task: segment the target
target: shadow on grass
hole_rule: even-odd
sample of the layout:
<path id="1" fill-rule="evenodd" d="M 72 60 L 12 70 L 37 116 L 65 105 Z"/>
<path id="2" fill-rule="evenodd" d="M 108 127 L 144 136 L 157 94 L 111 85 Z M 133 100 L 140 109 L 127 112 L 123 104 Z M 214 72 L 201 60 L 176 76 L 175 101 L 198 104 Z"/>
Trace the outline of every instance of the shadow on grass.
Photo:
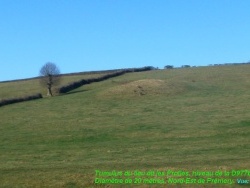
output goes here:
<path id="1" fill-rule="evenodd" d="M 79 93 L 88 91 L 90 90 L 83 89 L 82 90 L 72 91 L 65 93 L 63 94 L 65 95 Z"/>

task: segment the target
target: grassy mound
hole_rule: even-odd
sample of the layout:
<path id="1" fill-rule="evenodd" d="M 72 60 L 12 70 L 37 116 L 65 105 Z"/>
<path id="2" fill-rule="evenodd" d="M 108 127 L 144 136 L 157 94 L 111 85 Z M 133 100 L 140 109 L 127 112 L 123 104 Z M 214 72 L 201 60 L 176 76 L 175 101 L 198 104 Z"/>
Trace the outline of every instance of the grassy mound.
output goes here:
<path id="1" fill-rule="evenodd" d="M 169 96 L 170 95 L 175 95 L 180 93 L 184 91 L 184 87 L 180 84 L 176 84 L 169 82 L 165 80 L 157 79 L 140 79 L 142 80 L 138 80 L 125 83 L 118 83 L 118 85 L 112 87 L 100 93 L 101 96 L 110 97 L 133 97 L 149 95 L 151 96 L 154 95 L 161 95 L 161 94 Z"/>

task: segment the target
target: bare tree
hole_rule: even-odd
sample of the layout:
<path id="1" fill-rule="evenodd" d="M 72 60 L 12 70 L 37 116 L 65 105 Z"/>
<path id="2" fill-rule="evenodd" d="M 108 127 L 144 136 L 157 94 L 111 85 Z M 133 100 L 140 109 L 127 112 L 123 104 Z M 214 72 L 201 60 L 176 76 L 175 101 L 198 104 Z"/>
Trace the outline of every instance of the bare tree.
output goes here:
<path id="1" fill-rule="evenodd" d="M 60 71 L 58 67 L 54 63 L 48 62 L 40 69 L 40 75 L 41 77 L 40 82 L 42 86 L 46 86 L 47 88 L 47 96 L 53 96 L 52 93 L 52 87 L 57 85 L 59 84 L 61 79 L 60 76 Z"/>

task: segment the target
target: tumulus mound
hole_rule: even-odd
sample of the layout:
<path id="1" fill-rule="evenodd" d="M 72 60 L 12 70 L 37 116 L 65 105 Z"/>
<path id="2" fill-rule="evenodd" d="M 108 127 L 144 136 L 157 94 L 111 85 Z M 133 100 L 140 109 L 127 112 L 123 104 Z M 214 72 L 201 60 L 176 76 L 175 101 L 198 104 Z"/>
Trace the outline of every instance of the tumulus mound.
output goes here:
<path id="1" fill-rule="evenodd" d="M 114 86 L 100 93 L 101 96 L 106 97 L 110 96 L 111 97 L 126 97 L 138 96 L 153 95 L 157 95 L 161 94 L 170 95 L 176 94 L 183 90 L 179 87 L 173 84 L 163 80 L 155 79 L 143 79 L 141 80 L 133 81 L 131 82 Z"/>

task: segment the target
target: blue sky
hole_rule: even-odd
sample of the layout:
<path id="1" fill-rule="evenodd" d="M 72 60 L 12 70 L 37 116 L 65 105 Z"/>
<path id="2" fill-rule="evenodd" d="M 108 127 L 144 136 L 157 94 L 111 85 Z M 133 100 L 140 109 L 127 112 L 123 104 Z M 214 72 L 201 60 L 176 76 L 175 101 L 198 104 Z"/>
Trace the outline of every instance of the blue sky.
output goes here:
<path id="1" fill-rule="evenodd" d="M 55 62 L 63 73 L 136 67 L 151 66 L 162 68 L 166 65 L 173 65 L 177 67 L 185 64 L 200 66 L 211 64 L 241 62 L 246 62 L 250 60 L 250 0 L 244 0 L 126 0 L 76 0 L 72 1 L 66 0 L 0 0 L 0 81 L 33 77 L 38 76 L 41 66 L 47 62 Z"/>

